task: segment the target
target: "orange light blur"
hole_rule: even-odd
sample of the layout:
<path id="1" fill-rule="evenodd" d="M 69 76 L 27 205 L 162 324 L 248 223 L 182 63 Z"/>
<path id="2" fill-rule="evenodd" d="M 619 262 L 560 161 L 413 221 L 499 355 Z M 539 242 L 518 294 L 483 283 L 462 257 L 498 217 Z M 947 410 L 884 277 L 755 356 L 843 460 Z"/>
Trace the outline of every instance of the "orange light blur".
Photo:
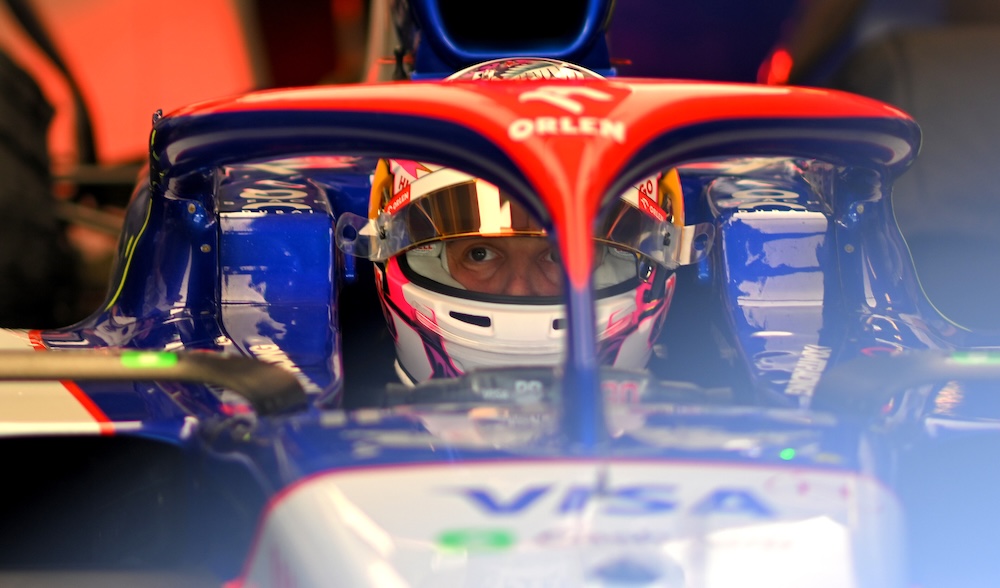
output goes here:
<path id="1" fill-rule="evenodd" d="M 770 85 L 783 85 L 787 83 L 793 66 L 793 59 L 790 53 L 784 48 L 778 48 L 762 63 L 758 72 L 758 82 Z"/>

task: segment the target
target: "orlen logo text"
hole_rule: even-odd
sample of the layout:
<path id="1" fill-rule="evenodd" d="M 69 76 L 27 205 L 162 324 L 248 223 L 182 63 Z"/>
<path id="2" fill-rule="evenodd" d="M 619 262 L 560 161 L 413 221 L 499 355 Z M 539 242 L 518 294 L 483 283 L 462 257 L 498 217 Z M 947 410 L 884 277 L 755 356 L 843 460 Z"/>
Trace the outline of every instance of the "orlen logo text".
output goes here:
<path id="1" fill-rule="evenodd" d="M 552 136 L 593 136 L 609 139 L 619 143 L 624 143 L 626 139 L 626 129 L 623 122 L 611 119 L 591 116 L 580 116 L 584 110 L 584 106 L 576 97 L 581 97 L 591 101 L 606 102 L 613 98 L 610 94 L 593 88 L 577 87 L 546 86 L 523 93 L 519 96 L 519 102 L 542 101 L 572 113 L 575 116 L 544 116 L 517 119 L 508 126 L 508 136 L 512 140 L 521 142 L 531 137 Z"/>
<path id="2" fill-rule="evenodd" d="M 685 504 L 677 497 L 677 487 L 669 484 L 637 484 L 599 490 L 592 487 L 578 485 L 570 486 L 561 492 L 553 485 L 529 486 L 512 495 L 501 497 L 486 488 L 472 487 L 459 489 L 458 493 L 463 496 L 479 509 L 490 515 L 516 515 L 542 508 L 543 502 L 554 506 L 554 512 L 559 515 L 569 515 L 583 513 L 586 509 L 596 507 L 598 513 L 610 516 L 645 516 L 683 511 L 704 516 L 715 514 L 741 515 L 766 518 L 773 516 L 773 510 L 752 491 L 745 488 L 716 488 L 693 502 Z"/>

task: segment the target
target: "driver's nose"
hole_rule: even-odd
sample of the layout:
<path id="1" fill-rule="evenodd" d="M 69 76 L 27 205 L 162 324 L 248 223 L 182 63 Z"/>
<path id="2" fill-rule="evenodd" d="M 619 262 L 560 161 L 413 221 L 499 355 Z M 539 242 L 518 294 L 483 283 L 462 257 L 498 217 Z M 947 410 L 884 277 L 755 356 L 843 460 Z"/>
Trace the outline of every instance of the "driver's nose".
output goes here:
<path id="1" fill-rule="evenodd" d="M 552 282 L 543 269 L 525 259 L 518 259 L 511 265 L 502 294 L 513 296 L 557 296 L 560 292 L 559 285 Z"/>
<path id="2" fill-rule="evenodd" d="M 513 270 L 505 284 L 502 294 L 513 296 L 526 296 L 533 295 L 531 289 L 531 285 L 523 270 Z"/>

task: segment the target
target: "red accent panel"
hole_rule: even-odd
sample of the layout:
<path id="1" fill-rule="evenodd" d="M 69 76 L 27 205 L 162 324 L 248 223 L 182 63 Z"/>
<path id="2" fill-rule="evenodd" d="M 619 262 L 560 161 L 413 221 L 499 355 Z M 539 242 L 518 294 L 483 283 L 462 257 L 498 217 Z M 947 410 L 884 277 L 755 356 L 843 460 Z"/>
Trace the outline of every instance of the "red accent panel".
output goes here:
<path id="1" fill-rule="evenodd" d="M 45 351 L 48 349 L 41 335 L 41 330 L 32 330 L 28 332 L 29 341 L 34 349 L 38 351 Z"/>
<path id="2" fill-rule="evenodd" d="M 101 435 L 106 436 L 113 435 L 115 431 L 112 421 L 106 415 L 83 390 L 79 388 L 75 382 L 71 381 L 61 381 L 61 383 L 77 400 L 92 417 L 97 421 Z"/>

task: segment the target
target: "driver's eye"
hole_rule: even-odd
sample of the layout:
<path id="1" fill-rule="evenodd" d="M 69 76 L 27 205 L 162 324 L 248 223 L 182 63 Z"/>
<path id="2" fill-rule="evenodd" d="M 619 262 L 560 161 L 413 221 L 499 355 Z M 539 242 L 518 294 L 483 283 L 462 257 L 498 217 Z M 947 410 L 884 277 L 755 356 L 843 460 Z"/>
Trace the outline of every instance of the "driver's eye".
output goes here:
<path id="1" fill-rule="evenodd" d="M 494 259 L 497 255 L 487 247 L 479 246 L 471 248 L 467 251 L 467 255 L 470 260 L 476 262 L 482 262 Z"/>
<path id="2" fill-rule="evenodd" d="M 544 259 L 545 261 L 553 263 L 561 263 L 561 261 L 558 249 L 553 247 L 548 249 L 545 254 Z"/>

